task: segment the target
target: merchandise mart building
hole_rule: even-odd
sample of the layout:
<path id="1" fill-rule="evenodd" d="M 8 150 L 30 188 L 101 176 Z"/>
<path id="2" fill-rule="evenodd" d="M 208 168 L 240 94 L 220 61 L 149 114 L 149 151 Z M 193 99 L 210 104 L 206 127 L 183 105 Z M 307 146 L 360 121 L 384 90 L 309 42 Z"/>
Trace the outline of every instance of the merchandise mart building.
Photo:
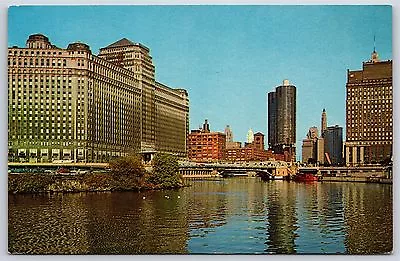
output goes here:
<path id="1" fill-rule="evenodd" d="M 155 81 L 155 71 L 148 47 L 123 39 L 102 49 L 98 56 L 92 54 L 88 45 L 81 43 L 71 43 L 65 50 L 52 45 L 46 36 L 40 34 L 30 35 L 25 48 L 14 47 L 8 48 L 8 162 L 50 162 L 56 160 L 72 160 L 76 162 L 106 162 L 113 157 L 124 156 L 132 152 L 141 153 L 150 159 L 155 152 L 164 152 L 184 157 L 186 153 L 186 138 L 188 134 L 189 100 L 187 91 L 182 89 L 174 89 Z M 113 55 L 119 58 L 116 60 L 110 59 Z"/>

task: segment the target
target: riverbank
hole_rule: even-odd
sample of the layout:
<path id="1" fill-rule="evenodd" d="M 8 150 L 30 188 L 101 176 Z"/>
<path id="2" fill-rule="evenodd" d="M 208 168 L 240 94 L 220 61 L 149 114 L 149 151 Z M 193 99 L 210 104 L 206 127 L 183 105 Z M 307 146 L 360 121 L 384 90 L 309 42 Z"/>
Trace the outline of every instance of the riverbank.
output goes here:
<path id="1" fill-rule="evenodd" d="M 72 175 L 68 174 L 29 173 L 8 174 L 8 192 L 13 194 L 20 193 L 34 193 L 69 192 L 94 192 L 117 191 L 139 191 L 148 190 L 171 189 L 178 189 L 185 186 L 182 182 L 172 185 L 158 184 L 154 184 L 147 182 L 138 180 L 135 178 L 124 177 L 123 179 L 115 179 L 110 173 L 92 172 L 94 173 Z"/>
<path id="2" fill-rule="evenodd" d="M 355 177 L 349 176 L 351 177 L 322 177 L 318 180 L 324 182 L 352 182 L 371 183 L 391 184 L 393 183 L 392 179 L 381 177 Z"/>

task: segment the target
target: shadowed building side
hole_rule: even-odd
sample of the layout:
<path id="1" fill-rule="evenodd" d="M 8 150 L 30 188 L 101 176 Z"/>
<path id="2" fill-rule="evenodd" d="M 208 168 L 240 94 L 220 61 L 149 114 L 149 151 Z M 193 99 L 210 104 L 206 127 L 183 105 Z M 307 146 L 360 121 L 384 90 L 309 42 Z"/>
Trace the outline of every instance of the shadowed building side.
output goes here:
<path id="1" fill-rule="evenodd" d="M 272 149 L 275 153 L 284 154 L 286 161 L 295 161 L 296 155 L 296 149 L 295 145 L 296 141 L 296 87 L 290 84 L 288 80 L 284 80 L 281 86 L 276 87 L 275 92 L 268 93 L 268 129 L 269 131 L 268 136 L 270 149 Z"/>

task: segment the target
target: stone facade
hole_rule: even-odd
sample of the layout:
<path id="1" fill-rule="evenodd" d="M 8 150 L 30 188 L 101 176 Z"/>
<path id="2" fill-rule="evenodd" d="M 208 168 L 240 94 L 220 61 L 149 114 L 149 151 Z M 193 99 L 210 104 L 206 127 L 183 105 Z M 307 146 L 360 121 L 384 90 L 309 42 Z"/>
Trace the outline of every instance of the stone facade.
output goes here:
<path id="1" fill-rule="evenodd" d="M 26 48 L 14 47 L 8 48 L 8 93 L 9 99 L 8 114 L 9 118 L 8 131 L 9 161 L 50 162 L 56 160 L 65 160 L 79 162 L 107 162 L 111 157 L 123 156 L 133 152 L 143 152 L 143 144 L 149 144 L 150 149 L 156 149 L 157 122 L 165 122 L 166 116 L 156 117 L 156 88 L 154 82 L 151 106 L 147 101 L 143 101 L 145 84 L 141 83 L 143 76 L 139 77 L 132 68 L 126 68 L 115 61 L 104 59 L 92 54 L 88 45 L 81 43 L 71 43 L 65 50 L 52 45 L 47 37 L 39 34 L 29 36 Z M 179 148 L 167 149 L 159 147 L 163 150 L 185 156 L 186 148 L 186 138 L 188 130 L 188 96 L 185 90 L 162 87 L 169 94 L 163 95 L 164 103 L 160 104 L 164 111 L 169 109 L 180 115 L 176 120 L 180 127 L 176 130 L 181 141 Z M 143 120 L 152 119 L 154 127 L 146 128 Z M 150 79 L 152 69 L 151 65 L 148 73 L 144 73 Z M 137 66 L 147 67 L 149 64 L 142 63 Z M 150 130 L 150 134 L 143 134 Z M 152 116 L 147 115 L 148 110 Z"/>
<path id="2" fill-rule="evenodd" d="M 382 61 L 378 60 L 378 55 L 374 50 L 369 61 L 363 62 L 363 66 L 362 70 L 352 71 L 348 70 L 347 74 L 346 95 L 346 131 L 345 154 L 345 160 L 347 165 L 359 165 L 381 163 L 389 161 L 392 156 L 393 126 L 393 105 L 392 60 Z"/>

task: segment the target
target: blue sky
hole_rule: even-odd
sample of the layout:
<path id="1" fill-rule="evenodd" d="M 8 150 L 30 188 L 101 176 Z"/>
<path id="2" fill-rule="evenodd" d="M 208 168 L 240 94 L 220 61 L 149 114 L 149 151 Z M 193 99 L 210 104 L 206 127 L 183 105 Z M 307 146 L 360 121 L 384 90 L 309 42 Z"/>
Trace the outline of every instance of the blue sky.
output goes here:
<path id="1" fill-rule="evenodd" d="M 338 124 L 345 127 L 345 89 L 347 69 L 356 70 L 362 68 L 362 62 L 368 60 L 373 49 L 373 39 L 376 34 L 376 48 L 382 60 L 392 59 L 392 10 L 390 6 L 275 6 L 74 6 L 55 6 L 13 7 L 9 9 L 8 33 L 8 45 L 24 46 L 28 35 L 35 33 L 44 33 L 54 45 L 64 48 L 71 42 L 80 41 L 88 44 L 95 55 L 100 49 L 124 37 L 149 47 L 156 67 L 156 80 L 173 87 L 188 89 L 190 99 L 190 129 L 197 128 L 207 118 L 213 131 L 223 131 L 227 123 L 232 127 L 235 141 L 245 141 L 248 128 L 267 134 L 267 93 L 287 79 L 297 87 L 297 155 L 301 156 L 301 141 L 311 125 L 319 128 L 322 109 L 327 108 L 328 126 Z"/>

